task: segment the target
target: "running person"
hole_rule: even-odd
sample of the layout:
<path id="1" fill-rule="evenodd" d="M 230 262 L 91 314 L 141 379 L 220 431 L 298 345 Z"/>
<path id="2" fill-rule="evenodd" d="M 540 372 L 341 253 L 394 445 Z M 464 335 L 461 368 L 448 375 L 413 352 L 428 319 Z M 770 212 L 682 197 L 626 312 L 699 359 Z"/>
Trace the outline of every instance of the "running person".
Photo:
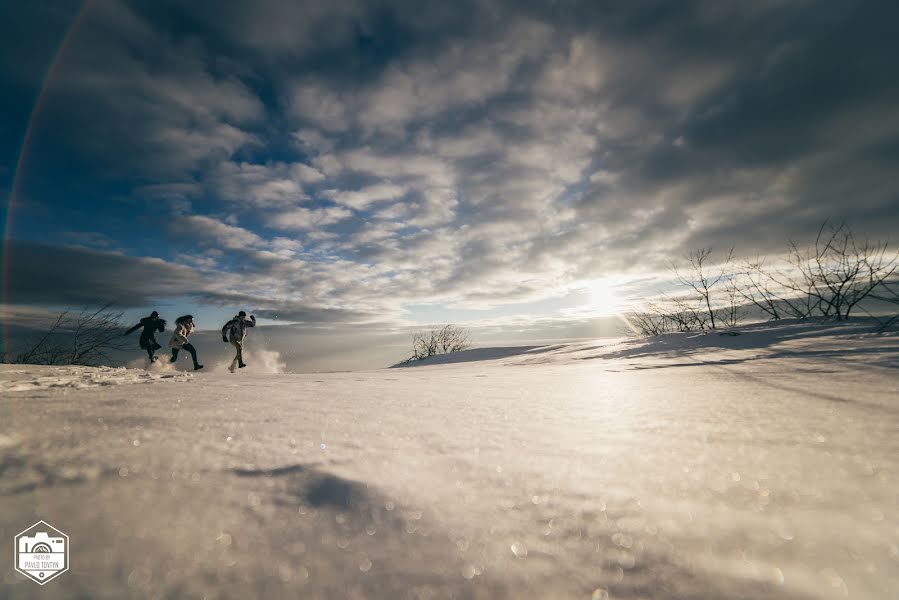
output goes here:
<path id="1" fill-rule="evenodd" d="M 222 329 L 222 338 L 225 343 L 229 342 L 236 348 L 236 354 L 229 368 L 232 373 L 235 372 L 236 367 L 242 368 L 248 366 L 243 362 L 242 353 L 243 342 L 248 333 L 248 328 L 256 326 L 256 320 L 254 315 L 250 315 L 249 321 L 245 311 L 240 311 L 234 318 L 226 323 Z"/>
<path id="2" fill-rule="evenodd" d="M 163 332 L 166 324 L 166 320 L 159 318 L 158 311 L 153 311 L 149 316 L 141 319 L 139 323 L 127 330 L 124 335 L 126 336 L 140 328 L 143 328 L 139 340 L 139 346 L 146 351 L 151 362 L 156 361 L 155 351 L 162 347 L 157 341 L 155 337 L 156 332 Z"/>
<path id="3" fill-rule="evenodd" d="M 198 363 L 196 350 L 188 340 L 195 328 L 192 315 L 185 315 L 176 319 L 175 324 L 175 330 L 170 341 L 171 351 L 171 355 L 170 362 L 174 363 L 178 359 L 179 350 L 183 349 L 189 352 L 193 360 L 194 370 L 202 369 L 204 366 Z"/>

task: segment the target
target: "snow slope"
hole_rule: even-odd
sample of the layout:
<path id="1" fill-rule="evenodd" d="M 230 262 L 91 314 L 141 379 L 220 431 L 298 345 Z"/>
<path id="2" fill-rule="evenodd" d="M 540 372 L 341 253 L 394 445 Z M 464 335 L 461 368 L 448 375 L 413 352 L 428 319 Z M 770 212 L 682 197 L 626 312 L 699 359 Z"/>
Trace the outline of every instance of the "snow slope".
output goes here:
<path id="1" fill-rule="evenodd" d="M 54 367 L 27 365 L 2 365 L 2 379 L 0 379 L 0 392 L 45 391 L 49 389 L 80 389 L 136 383 L 150 383 L 165 379 L 183 380 L 189 378 L 189 374 L 171 369 L 158 368 L 149 371 L 141 369 L 129 369 L 122 367 L 88 367 L 76 366 Z"/>
<path id="2" fill-rule="evenodd" d="M 0 407 L 0 537 L 7 538 L 42 518 L 71 536 L 71 570 L 42 588 L 12 571 L 12 544 L 0 544 L 0 598 L 694 598 L 892 598 L 899 587 L 899 485 L 896 480 L 899 451 L 899 337 L 875 335 L 865 321 L 839 325 L 789 323 L 742 328 L 737 336 L 675 334 L 649 340 L 469 351 L 407 368 L 320 375 L 263 374 L 252 370 L 177 374 L 124 370 L 4 366 Z"/>

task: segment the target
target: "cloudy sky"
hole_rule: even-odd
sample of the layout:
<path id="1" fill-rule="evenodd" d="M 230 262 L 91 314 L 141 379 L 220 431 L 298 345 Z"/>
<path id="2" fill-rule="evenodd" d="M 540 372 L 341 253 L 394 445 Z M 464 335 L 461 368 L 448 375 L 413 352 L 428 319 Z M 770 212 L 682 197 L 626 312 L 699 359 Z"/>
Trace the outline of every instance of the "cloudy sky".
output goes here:
<path id="1" fill-rule="evenodd" d="M 423 324 L 452 321 L 471 325 L 477 340 L 545 339 L 606 334 L 619 303 L 665 284 L 665 263 L 695 247 L 736 248 L 741 257 L 779 251 L 787 238 L 809 236 L 825 218 L 847 219 L 857 231 L 879 238 L 899 230 L 899 43 L 894 31 L 899 9 L 894 3 L 786 0 L 673 2 L 643 1 L 275 2 L 97 0 L 84 2 L 0 2 L 0 185 L 5 209 L 4 300 L 7 323 L 45 309 L 115 301 L 133 316 L 157 307 L 169 318 L 191 311 L 202 328 L 214 328 L 242 307 L 277 327 L 284 344 L 321 344 L 321 352 L 346 353 L 325 340 L 367 340 L 368 357 L 339 367 L 385 364 L 402 357 L 409 331 Z"/>

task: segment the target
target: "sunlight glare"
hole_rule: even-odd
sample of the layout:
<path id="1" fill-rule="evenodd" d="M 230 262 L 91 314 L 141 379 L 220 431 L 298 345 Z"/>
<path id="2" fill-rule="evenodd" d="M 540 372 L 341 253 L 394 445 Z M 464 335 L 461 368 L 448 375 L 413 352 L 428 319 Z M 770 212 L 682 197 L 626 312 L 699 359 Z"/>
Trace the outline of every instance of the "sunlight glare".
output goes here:
<path id="1" fill-rule="evenodd" d="M 614 282 L 608 279 L 599 279 L 588 284 L 587 289 L 589 293 L 591 306 L 597 315 L 610 316 L 620 313 L 623 307 L 621 298 L 616 294 Z"/>

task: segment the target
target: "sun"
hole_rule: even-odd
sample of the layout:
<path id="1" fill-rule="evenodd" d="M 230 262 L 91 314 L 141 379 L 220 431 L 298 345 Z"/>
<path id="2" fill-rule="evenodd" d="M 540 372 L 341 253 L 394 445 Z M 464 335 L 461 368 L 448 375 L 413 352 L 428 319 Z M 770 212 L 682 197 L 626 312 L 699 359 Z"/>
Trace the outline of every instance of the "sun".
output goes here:
<path id="1" fill-rule="evenodd" d="M 623 305 L 623 301 L 616 292 L 614 282 L 608 279 L 601 279 L 588 283 L 586 289 L 589 294 L 589 303 L 592 309 L 597 315 L 606 316 L 610 316 L 618 314 L 622 311 Z"/>

